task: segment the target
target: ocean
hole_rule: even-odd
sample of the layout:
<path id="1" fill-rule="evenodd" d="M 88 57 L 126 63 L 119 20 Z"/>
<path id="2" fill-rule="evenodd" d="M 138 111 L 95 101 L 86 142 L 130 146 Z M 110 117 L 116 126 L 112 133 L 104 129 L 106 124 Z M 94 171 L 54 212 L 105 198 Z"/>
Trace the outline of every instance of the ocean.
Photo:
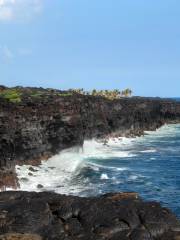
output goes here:
<path id="1" fill-rule="evenodd" d="M 110 192 L 138 192 L 142 198 L 149 201 L 154 200 L 159 202 L 164 206 L 172 209 L 175 214 L 180 218 L 180 124 L 166 125 L 154 132 L 146 132 L 145 136 L 133 138 L 124 138 L 110 139 L 107 144 L 93 140 L 89 141 L 85 141 L 83 149 L 74 148 L 66 150 L 48 160 L 43 162 L 41 166 L 35 167 L 33 172 L 28 168 L 31 166 L 18 166 L 16 167 L 20 183 L 20 190 L 37 191 L 54 191 L 58 193 L 82 196 L 96 196 L 100 194 L 104 194 Z"/>

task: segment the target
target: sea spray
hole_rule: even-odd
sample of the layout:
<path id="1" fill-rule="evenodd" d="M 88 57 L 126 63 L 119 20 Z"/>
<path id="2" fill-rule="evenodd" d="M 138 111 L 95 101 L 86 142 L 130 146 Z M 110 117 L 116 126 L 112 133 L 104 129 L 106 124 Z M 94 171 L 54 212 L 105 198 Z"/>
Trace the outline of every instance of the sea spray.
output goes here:
<path id="1" fill-rule="evenodd" d="M 31 172 L 29 169 L 30 166 L 17 166 L 17 171 L 20 182 L 20 190 L 47 191 L 53 191 L 60 193 L 83 196 L 93 196 L 109 192 L 130 191 L 138 192 L 142 197 L 148 200 L 154 200 L 159 201 L 166 206 L 171 207 L 180 217 L 180 209 L 179 205 L 180 199 L 180 135 L 180 125 L 167 125 L 154 132 L 147 132 L 145 136 L 134 138 L 112 138 L 104 144 L 103 141 L 99 141 L 93 140 L 89 141 L 85 141 L 83 149 L 68 149 L 53 157 L 47 161 L 43 161 L 39 167 L 33 167 L 37 172 Z M 38 184 L 43 185 L 43 188 L 37 188 Z"/>
<path id="2" fill-rule="evenodd" d="M 113 169 L 117 171 L 123 171 L 128 168 L 117 168 L 112 166 L 108 166 L 101 164 L 97 164 L 92 160 L 99 159 L 106 160 L 113 158 L 128 158 L 136 156 L 124 148 L 125 145 L 131 144 L 132 139 L 127 139 L 123 138 L 121 139 L 109 139 L 107 145 L 105 145 L 101 142 L 95 140 L 85 141 L 82 148 L 77 148 L 77 147 L 64 150 L 58 154 L 52 157 L 47 161 L 42 161 L 41 165 L 37 167 L 34 167 L 35 171 L 34 173 L 29 170 L 31 166 L 27 165 L 21 166 L 16 166 L 16 170 L 19 180 L 21 190 L 34 191 L 42 191 L 47 190 L 54 191 L 67 194 L 71 193 L 78 194 L 84 187 L 83 183 L 76 180 L 76 176 L 80 175 L 82 170 L 87 168 L 96 171 L 103 168 L 108 169 Z M 38 185 L 44 186 L 42 188 L 38 188 Z"/>

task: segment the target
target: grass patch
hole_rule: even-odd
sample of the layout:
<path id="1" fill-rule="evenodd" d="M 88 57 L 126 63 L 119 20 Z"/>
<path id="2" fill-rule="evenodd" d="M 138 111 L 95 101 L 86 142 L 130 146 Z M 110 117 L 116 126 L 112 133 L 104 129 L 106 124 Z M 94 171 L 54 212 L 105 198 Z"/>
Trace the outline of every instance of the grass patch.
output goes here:
<path id="1" fill-rule="evenodd" d="M 0 93 L 0 97 L 2 97 L 13 103 L 20 103 L 21 101 L 21 95 L 20 91 L 19 91 L 16 89 L 4 89 L 6 90 L 2 90 Z"/>
<path id="2" fill-rule="evenodd" d="M 39 91 L 30 93 L 30 97 L 35 98 L 40 98 L 44 95 L 43 94 L 42 92 L 37 92 Z"/>
<path id="3" fill-rule="evenodd" d="M 72 93 L 68 92 L 70 93 L 59 93 L 58 96 L 64 97 L 68 96 L 72 96 L 74 94 Z"/>

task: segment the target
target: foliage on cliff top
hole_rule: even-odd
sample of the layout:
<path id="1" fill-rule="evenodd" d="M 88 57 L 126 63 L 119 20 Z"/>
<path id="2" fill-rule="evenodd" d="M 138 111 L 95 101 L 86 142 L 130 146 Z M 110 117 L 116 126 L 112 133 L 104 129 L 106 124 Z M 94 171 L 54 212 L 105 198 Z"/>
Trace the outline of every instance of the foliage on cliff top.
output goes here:
<path id="1" fill-rule="evenodd" d="M 21 101 L 21 92 L 16 89 L 3 89 L 5 90 L 1 90 L 0 93 L 0 97 L 4 98 L 11 102 L 16 103 L 22 102 Z"/>
<path id="2" fill-rule="evenodd" d="M 118 99 L 124 97 L 130 97 L 132 94 L 132 90 L 128 88 L 126 89 L 121 91 L 117 89 L 111 90 L 97 90 L 95 89 L 91 91 L 85 91 L 82 89 L 72 89 L 68 90 L 79 94 L 86 95 L 99 96 L 104 97 L 110 100 Z"/>
<path id="3" fill-rule="evenodd" d="M 49 89 L 30 87 L 24 87 L 26 88 L 21 87 L 7 88 L 3 86 L 0 86 L 0 97 L 4 98 L 14 103 L 19 103 L 25 99 L 34 100 L 43 100 L 48 99 L 46 100 L 56 97 L 69 97 L 74 95 L 78 95 L 97 96 L 107 98 L 107 99 L 112 100 L 121 98 L 126 97 L 130 97 L 132 94 L 132 90 L 128 88 L 124 90 L 121 91 L 117 89 L 113 90 L 97 90 L 95 89 L 91 91 L 86 91 L 83 89 L 70 89 L 66 91 L 63 91 L 55 89 L 47 88 Z"/>

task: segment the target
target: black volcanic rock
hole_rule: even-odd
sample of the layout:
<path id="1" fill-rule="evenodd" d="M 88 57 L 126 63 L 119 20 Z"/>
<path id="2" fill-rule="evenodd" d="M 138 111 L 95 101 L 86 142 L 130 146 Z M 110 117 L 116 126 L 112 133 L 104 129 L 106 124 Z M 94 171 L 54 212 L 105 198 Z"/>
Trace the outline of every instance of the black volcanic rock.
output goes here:
<path id="1" fill-rule="evenodd" d="M 15 171 L 15 164 L 27 164 L 38 165 L 42 159 L 46 159 L 63 149 L 74 146 L 82 146 L 85 139 L 98 138 L 110 136 L 127 136 L 142 135 L 145 130 L 154 130 L 166 123 L 175 123 L 180 122 L 180 103 L 166 99 L 140 98 L 124 98 L 117 100 L 110 100 L 100 97 L 86 96 L 75 94 L 70 96 L 63 92 L 50 89 L 19 88 L 23 94 L 20 102 L 14 103 L 0 97 L 0 188 L 5 189 L 5 186 L 17 188 L 18 186 Z M 111 194 L 96 198 L 82 198 L 60 195 L 52 193 L 2 192 L 0 196 L 0 240 L 97 240 L 180 240 L 180 223 L 172 213 L 155 202 L 145 203 L 135 194 Z M 31 168 L 28 175 L 32 175 L 35 169 Z M 6 88 L 0 87 L 1 92 Z M 36 96 L 32 95 L 35 90 Z M 37 96 L 37 90 L 40 95 Z"/>
<path id="2" fill-rule="evenodd" d="M 125 98 L 114 100 L 109 100 L 105 98 L 74 94 L 70 96 L 66 93 L 57 90 L 37 88 L 25 88 L 17 87 L 16 89 L 22 93 L 21 102 L 15 103 L 0 97 L 0 171 L 5 175 L 9 176 L 9 172 L 14 171 L 15 164 L 25 164 L 29 163 L 33 165 L 39 164 L 42 159 L 46 159 L 57 153 L 62 149 L 74 146 L 82 146 L 85 139 L 98 138 L 110 135 L 123 136 L 142 135 L 145 130 L 154 130 L 166 123 L 171 123 L 180 122 L 180 103 L 168 99 L 138 98 Z M 5 183 L 1 178 L 2 174 L 0 174 L 0 187 Z"/>
<path id="3" fill-rule="evenodd" d="M 53 240 L 124 240 L 178 240 L 180 237 L 180 223 L 172 213 L 155 202 L 144 202 L 134 193 L 127 193 L 109 194 L 95 198 L 83 198 L 60 195 L 53 193 L 4 192 L 0 194 L 0 239 L 8 240 L 12 239 L 27 240 L 33 239 Z"/>

